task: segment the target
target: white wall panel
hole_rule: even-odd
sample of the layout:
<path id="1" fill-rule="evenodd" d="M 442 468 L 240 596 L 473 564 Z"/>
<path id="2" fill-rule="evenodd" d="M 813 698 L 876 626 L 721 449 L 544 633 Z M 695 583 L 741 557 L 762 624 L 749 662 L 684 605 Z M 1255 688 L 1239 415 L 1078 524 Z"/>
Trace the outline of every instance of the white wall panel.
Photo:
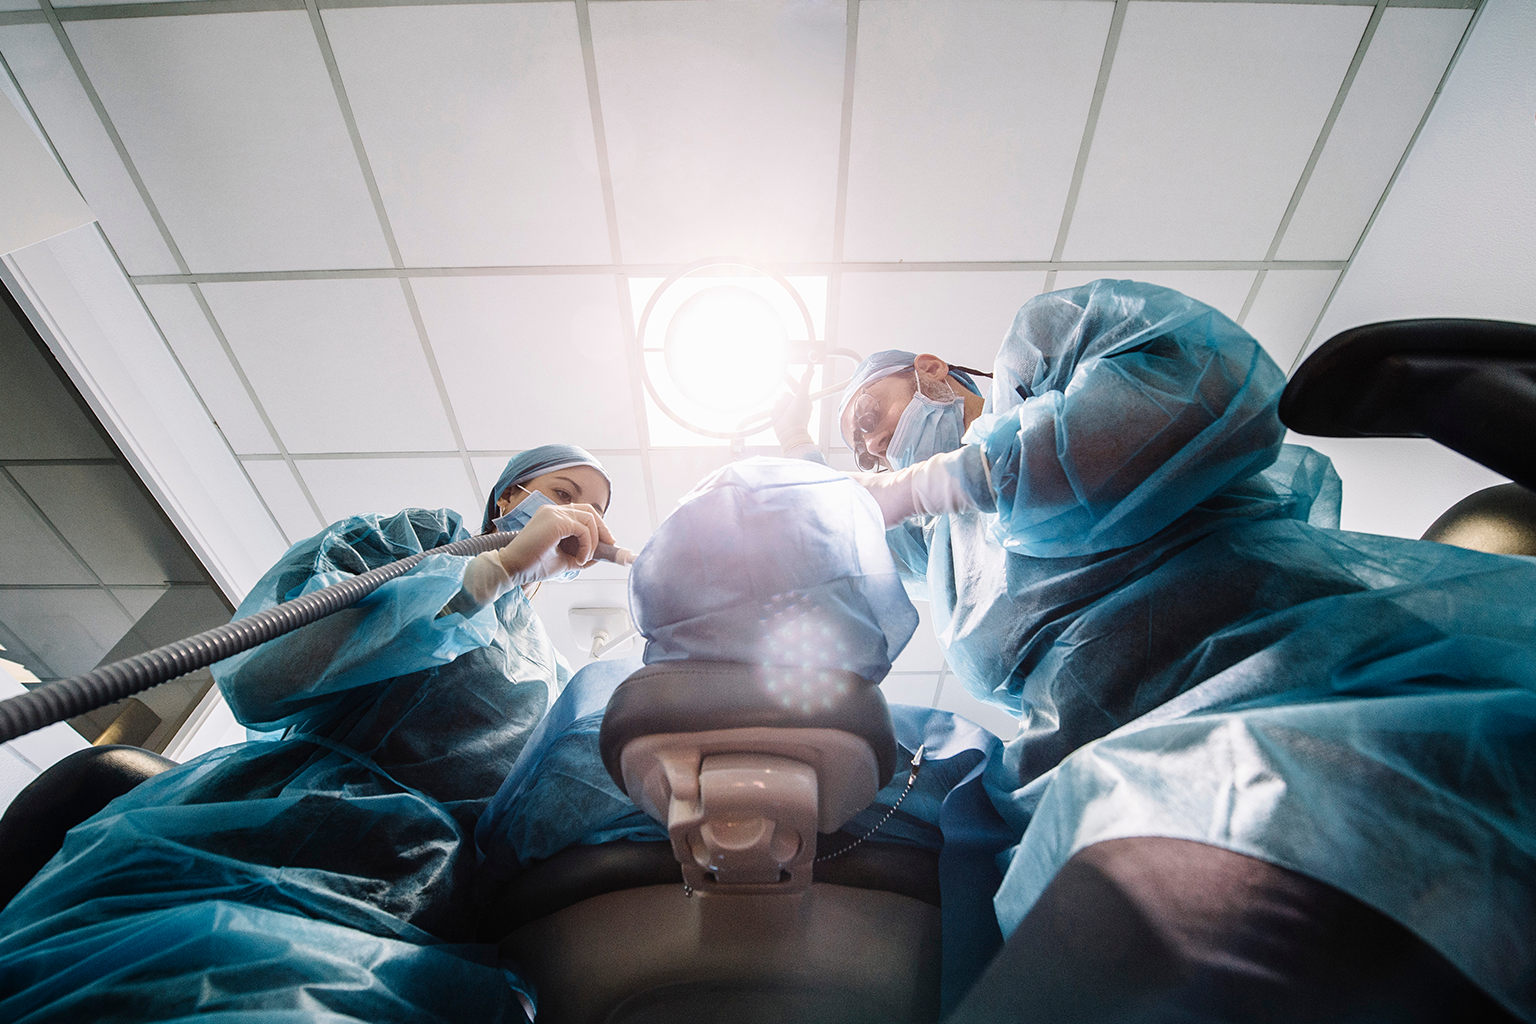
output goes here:
<path id="1" fill-rule="evenodd" d="M 1053 2 L 1022 4 L 1009 0 L 874 0 L 861 4 L 849 172 L 845 257 L 851 260 L 1049 260 L 1055 243 L 1113 9 L 1113 3 Z"/>
<path id="2" fill-rule="evenodd" d="M 74 181 L 130 274 L 175 273 L 178 267 L 50 26 L 39 25 L 0 26 L 0 50 Z"/>
<path id="3" fill-rule="evenodd" d="M 633 262 L 688 262 L 710 255 L 737 255 L 766 260 L 825 260 L 831 256 L 845 49 L 844 4 L 835 0 L 748 0 L 719 4 L 674 0 L 593 4 L 591 10 L 594 44 L 624 259 Z"/>
<path id="4" fill-rule="evenodd" d="M 204 295 L 281 438 L 292 452 L 446 451 L 456 446 L 399 283 L 394 280 L 368 279 L 204 284 Z"/>
<path id="5" fill-rule="evenodd" d="M 570 4 L 493 4 L 329 10 L 322 16 L 406 266 L 557 265 L 610 262 L 611 254 L 598 174 L 591 114 L 574 9 Z"/>
<path id="6" fill-rule="evenodd" d="M 1131 3 L 1128 9 L 1064 254 L 1068 260 L 1122 259 L 1155 260 L 1263 259 L 1346 72 L 1370 14 L 1369 7 L 1302 4 L 1192 3 Z"/>
<path id="7" fill-rule="evenodd" d="M 92 670 L 132 626 L 133 622 L 107 593 L 99 589 L 65 590 L 0 590 L 0 620 L 32 647 L 60 677 L 69 677 Z"/>
<path id="8" fill-rule="evenodd" d="M 1289 432 L 1286 441 L 1311 447 L 1330 457 L 1343 482 L 1342 529 L 1417 539 L 1443 513 L 1471 492 L 1508 481 L 1504 477 L 1426 438 L 1343 438 L 1315 437 Z"/>
<path id="9" fill-rule="evenodd" d="M 1345 259 L 1350 256 L 1417 127 L 1473 12 L 1464 10 L 1390 8 L 1385 12 L 1277 254 L 1282 260 Z"/>
<path id="10" fill-rule="evenodd" d="M 1283 371 L 1289 372 L 1339 275 L 1338 271 L 1290 271 L 1269 271 L 1243 325 L 1258 340 Z"/>
<path id="11" fill-rule="evenodd" d="M 236 602 L 280 552 L 283 539 L 170 352 L 131 285 L 125 278 L 94 224 L 7 256 L 2 276 L 119 448 L 227 595 Z"/>
<path id="12" fill-rule="evenodd" d="M 140 285 L 139 292 L 182 366 L 234 451 L 240 454 L 265 454 L 278 452 L 277 446 L 235 370 L 189 285 Z"/>
<path id="13" fill-rule="evenodd" d="M 414 279 L 413 288 L 469 450 L 506 450 L 559 441 L 594 449 L 638 447 L 638 440 L 614 278 L 604 275 L 551 277 L 451 277 Z"/>
<path id="14" fill-rule="evenodd" d="M 316 533 L 323 525 L 310 506 L 287 463 L 280 460 L 247 460 L 243 466 L 276 519 L 290 544 Z"/>
<path id="15" fill-rule="evenodd" d="M 371 513 L 392 515 L 408 507 L 431 509 L 450 507 L 478 528 L 480 511 L 461 460 L 455 458 L 395 458 L 307 460 L 297 463 L 328 524 L 349 516 Z"/>
<path id="16" fill-rule="evenodd" d="M 306 12 L 284 11 L 70 22 L 66 29 L 139 171 L 188 264 L 195 272 L 387 266 L 390 258 Z"/>
<path id="17" fill-rule="evenodd" d="M 887 273 L 844 274 L 841 280 L 837 344 L 867 356 L 875 351 L 892 348 L 934 353 L 947 361 L 989 370 L 1019 307 L 1042 290 L 1046 275 L 1042 272 L 905 272 Z M 836 369 L 845 376 L 851 367 L 841 360 Z M 985 394 L 987 381 L 980 381 Z"/>
<path id="18" fill-rule="evenodd" d="M 0 476 L 0 528 L 4 531 L 5 543 L 0 545 L 0 580 L 8 584 L 92 584 L 94 580 L 66 546 L 53 533 L 22 492 L 11 484 L 4 476 Z"/>
<path id="19" fill-rule="evenodd" d="M 1059 290 L 1078 286 L 1100 278 L 1128 279 L 1174 289 L 1214 307 L 1234 320 L 1238 317 L 1257 272 L 1247 270 L 1197 271 L 1175 269 L 1165 270 L 1108 271 L 1103 272 L 1065 271 L 1058 274 L 1054 287 Z"/>

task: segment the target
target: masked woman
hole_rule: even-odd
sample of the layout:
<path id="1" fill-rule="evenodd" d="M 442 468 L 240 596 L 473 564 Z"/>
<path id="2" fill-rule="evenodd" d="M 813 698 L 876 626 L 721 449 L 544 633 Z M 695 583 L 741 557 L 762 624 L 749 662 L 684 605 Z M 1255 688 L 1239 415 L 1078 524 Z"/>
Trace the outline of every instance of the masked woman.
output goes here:
<path id="1" fill-rule="evenodd" d="M 601 519 L 611 488 L 600 462 L 577 447 L 545 445 L 512 459 L 491 493 L 481 528 L 519 531 L 508 546 L 473 558 L 433 555 L 352 607 L 214 666 L 214 676 L 237 718 L 269 739 L 218 750 L 146 781 L 68 834 L 64 848 L 0 914 L 0 1020 L 170 1019 L 215 1011 L 244 1012 L 243 1020 L 288 1020 L 297 1012 L 361 1020 L 523 1020 L 533 1006 L 518 977 L 498 966 L 491 948 L 463 944 L 472 933 L 473 826 L 569 673 L 527 600 L 523 586 L 583 568 L 598 543 L 614 541 Z M 392 516 L 364 515 L 344 520 L 291 548 L 241 603 L 239 618 L 387 563 L 468 536 L 454 511 L 409 509 Z M 575 555 L 560 548 L 573 537 Z"/>

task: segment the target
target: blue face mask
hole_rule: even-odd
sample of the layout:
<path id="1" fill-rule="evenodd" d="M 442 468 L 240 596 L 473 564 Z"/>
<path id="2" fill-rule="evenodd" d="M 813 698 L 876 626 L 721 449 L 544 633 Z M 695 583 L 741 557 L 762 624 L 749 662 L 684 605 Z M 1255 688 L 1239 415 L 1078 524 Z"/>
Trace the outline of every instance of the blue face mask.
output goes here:
<path id="1" fill-rule="evenodd" d="M 959 449 L 964 431 L 964 404 L 960 397 L 945 401 L 928 398 L 919 390 L 903 411 L 893 432 L 885 454 L 892 469 L 903 469 L 941 453 Z"/>
<path id="2" fill-rule="evenodd" d="M 538 509 L 547 505 L 555 505 L 553 501 L 541 492 L 524 488 L 520 485 L 515 485 L 526 492 L 527 496 L 504 515 L 493 520 L 493 524 L 499 532 L 513 532 L 523 529 Z M 579 571 L 572 569 L 551 578 L 558 581 L 567 581 L 577 578 Z"/>

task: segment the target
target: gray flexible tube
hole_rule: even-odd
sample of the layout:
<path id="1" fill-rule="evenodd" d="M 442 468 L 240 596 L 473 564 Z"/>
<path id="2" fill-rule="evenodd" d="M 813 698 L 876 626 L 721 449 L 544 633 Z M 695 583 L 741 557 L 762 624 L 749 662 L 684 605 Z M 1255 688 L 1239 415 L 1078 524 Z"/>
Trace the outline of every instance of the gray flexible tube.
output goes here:
<path id="1" fill-rule="evenodd" d="M 506 546 L 517 534 L 500 532 L 472 537 L 409 556 L 252 615 L 71 678 L 47 683 L 19 696 L 0 702 L 0 743 L 106 705 L 234 655 L 352 605 L 388 581 L 402 575 L 431 554 L 473 555 Z"/>

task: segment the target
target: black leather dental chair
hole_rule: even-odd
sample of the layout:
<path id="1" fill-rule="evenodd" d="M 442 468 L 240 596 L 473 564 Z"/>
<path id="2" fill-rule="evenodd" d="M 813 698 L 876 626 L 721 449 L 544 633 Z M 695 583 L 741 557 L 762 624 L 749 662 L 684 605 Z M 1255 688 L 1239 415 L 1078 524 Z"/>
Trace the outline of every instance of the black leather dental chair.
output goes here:
<path id="1" fill-rule="evenodd" d="M 101 745 L 73 752 L 43 772 L 18 794 L 0 818 L 0 910 L 7 904 L 62 847 L 67 832 L 143 781 L 177 765 L 174 761 L 146 750 L 128 745 Z"/>
<path id="2" fill-rule="evenodd" d="M 649 665 L 629 677 L 610 699 L 599 738 L 609 775 L 644 809 L 668 827 L 672 842 L 622 842 L 567 849 L 516 878 L 497 898 L 483 926 L 539 987 L 541 1020 L 564 1024 L 819 1022 L 842 1024 L 934 1021 L 938 1015 L 940 962 L 937 855 L 910 847 L 867 842 L 818 864 L 815 857 L 850 846 L 856 838 L 837 828 L 869 804 L 896 769 L 898 751 L 886 703 L 878 687 L 850 673 L 692 661 Z"/>

